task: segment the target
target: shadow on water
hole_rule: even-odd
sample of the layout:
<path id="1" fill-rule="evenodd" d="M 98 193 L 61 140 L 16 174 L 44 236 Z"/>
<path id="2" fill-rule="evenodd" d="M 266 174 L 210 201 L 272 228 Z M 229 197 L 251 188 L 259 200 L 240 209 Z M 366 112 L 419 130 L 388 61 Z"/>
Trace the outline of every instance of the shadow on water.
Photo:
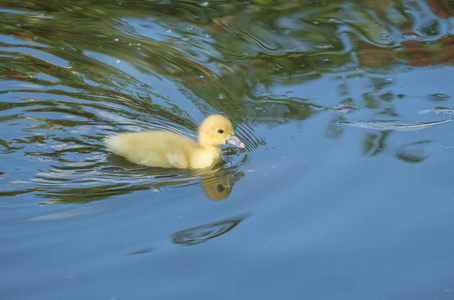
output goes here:
<path id="1" fill-rule="evenodd" d="M 201 244 L 206 242 L 210 240 L 221 236 L 229 232 L 236 227 L 247 218 L 252 214 L 244 214 L 239 216 L 229 218 L 226 220 L 215 222 L 210 223 L 190 228 L 173 233 L 170 237 L 170 240 L 175 244 L 181 246 L 191 246 Z M 158 250 L 158 247 L 148 247 L 139 249 L 128 254 L 129 255 L 136 255 L 149 253 Z"/>
<path id="2" fill-rule="evenodd" d="M 228 193 L 257 148 L 266 143 L 266 131 L 256 130 L 261 126 L 274 127 L 293 120 L 304 121 L 321 114 L 331 114 L 326 130 L 327 137 L 337 139 L 345 133 L 344 124 L 364 124 L 368 122 L 401 120 L 407 125 L 448 120 L 425 120 L 421 114 L 406 116 L 398 101 L 415 97 L 386 91 L 393 83 L 388 77 L 397 70 L 412 67 L 451 65 L 454 61 L 454 38 L 449 31 L 449 18 L 454 15 L 452 2 L 343 1 L 317 2 L 309 1 L 201 2 L 122 1 L 70 2 L 40 1 L 4 1 L 0 6 L 0 53 L 4 59 L 0 63 L 0 124 L 4 133 L 0 139 L 1 155 L 11 160 L 13 166 L 3 166 L 0 179 L 12 181 L 1 195 L 10 196 L 32 193 L 38 197 L 64 201 L 91 201 L 144 189 L 186 186 L 201 182 L 207 195 Z M 197 120 L 208 114 L 221 112 L 231 119 L 238 134 L 247 146 L 247 152 L 229 167 L 222 167 L 209 175 L 163 170 L 146 170 L 111 166 L 101 142 L 103 136 L 119 132 L 152 129 L 165 129 L 187 133 L 195 132 Z M 325 78 L 338 81 L 339 99 L 324 100 L 310 90 L 304 90 L 307 83 Z M 425 155 L 407 159 L 402 153 L 426 143 L 425 139 L 408 142 L 410 146 L 396 150 L 396 157 L 409 162 L 423 161 Z M 366 132 L 363 153 L 381 153 L 369 148 L 377 141 L 384 146 L 389 135 L 371 136 Z M 418 96 L 427 100 L 425 108 L 430 110 L 450 97 L 443 94 Z M 360 93 L 355 92 L 358 81 L 366 88 Z M 213 184 L 214 188 L 206 188 L 214 179 L 224 183 Z M 395 125 L 390 131 L 399 131 Z M 295 86 L 301 93 L 295 94 Z"/>
<path id="3" fill-rule="evenodd" d="M 250 215 L 244 215 L 240 216 L 226 220 L 203 225 L 187 229 L 174 233 L 171 237 L 172 242 L 179 245 L 184 246 L 190 246 L 199 244 L 222 235 L 228 232 L 233 229 L 248 217 Z"/>

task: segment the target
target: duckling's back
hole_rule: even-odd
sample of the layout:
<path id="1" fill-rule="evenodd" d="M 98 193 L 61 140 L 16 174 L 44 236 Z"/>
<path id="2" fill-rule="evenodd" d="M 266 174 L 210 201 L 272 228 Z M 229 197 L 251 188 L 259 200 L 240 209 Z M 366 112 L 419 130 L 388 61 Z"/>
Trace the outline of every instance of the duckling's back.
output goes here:
<path id="1" fill-rule="evenodd" d="M 190 138 L 172 132 L 164 131 L 148 131 L 150 132 L 128 133 L 106 138 L 105 142 L 109 150 L 118 155 L 124 156 L 129 160 L 135 163 L 153 167 L 176 168 L 190 168 L 190 160 L 192 153 L 197 151 L 198 145 L 196 141 Z"/>

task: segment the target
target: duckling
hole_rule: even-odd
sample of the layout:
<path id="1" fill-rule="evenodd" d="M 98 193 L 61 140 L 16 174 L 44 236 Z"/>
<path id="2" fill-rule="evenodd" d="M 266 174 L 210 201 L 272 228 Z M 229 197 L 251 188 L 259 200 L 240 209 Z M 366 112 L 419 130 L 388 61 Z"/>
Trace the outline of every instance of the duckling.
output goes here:
<path id="1" fill-rule="evenodd" d="M 230 144 L 242 149 L 246 146 L 235 136 L 232 124 L 227 118 L 221 115 L 209 115 L 201 124 L 198 130 L 198 142 L 188 137 L 173 132 L 160 130 L 135 133 L 127 133 L 109 137 L 105 139 L 106 146 L 111 152 L 124 157 L 134 163 L 151 167 L 190 169 L 198 169 L 207 168 L 214 165 L 222 159 L 220 146 L 224 144 Z"/>

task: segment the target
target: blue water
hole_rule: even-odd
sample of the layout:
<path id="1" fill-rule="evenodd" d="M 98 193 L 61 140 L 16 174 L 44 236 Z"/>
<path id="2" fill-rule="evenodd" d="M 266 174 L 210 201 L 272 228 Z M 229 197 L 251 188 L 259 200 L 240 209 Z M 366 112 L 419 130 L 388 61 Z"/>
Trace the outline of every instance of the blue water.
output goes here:
<path id="1" fill-rule="evenodd" d="M 0 8 L 0 299 L 312 299 L 319 300 L 376 299 L 454 299 L 454 243 L 451 238 L 454 226 L 453 159 L 454 6 L 451 1 L 333 1 L 326 3 L 296 1 L 215 2 L 173 1 L 20 2 L 4 1 Z M 208 171 L 147 168 L 110 154 L 103 144 L 103 137 L 124 132 L 165 129 L 193 136 L 205 115 L 221 112 L 231 120 L 237 135 L 246 145 L 246 150 L 223 147 L 225 162 Z"/>

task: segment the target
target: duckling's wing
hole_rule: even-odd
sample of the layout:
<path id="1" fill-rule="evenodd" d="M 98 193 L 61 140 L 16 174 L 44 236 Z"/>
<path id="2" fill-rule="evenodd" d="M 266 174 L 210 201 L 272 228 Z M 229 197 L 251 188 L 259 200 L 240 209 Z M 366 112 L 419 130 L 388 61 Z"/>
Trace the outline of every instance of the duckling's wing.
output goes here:
<path id="1" fill-rule="evenodd" d="M 148 131 L 150 132 L 132 133 L 124 134 L 107 138 L 106 143 L 107 147 L 114 153 L 125 157 L 129 160 L 135 163 L 152 167 L 179 168 L 190 168 L 190 157 L 198 146 L 196 142 L 190 138 L 172 132 L 160 131 Z"/>

